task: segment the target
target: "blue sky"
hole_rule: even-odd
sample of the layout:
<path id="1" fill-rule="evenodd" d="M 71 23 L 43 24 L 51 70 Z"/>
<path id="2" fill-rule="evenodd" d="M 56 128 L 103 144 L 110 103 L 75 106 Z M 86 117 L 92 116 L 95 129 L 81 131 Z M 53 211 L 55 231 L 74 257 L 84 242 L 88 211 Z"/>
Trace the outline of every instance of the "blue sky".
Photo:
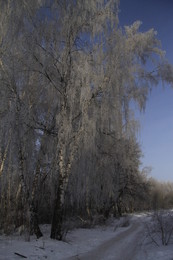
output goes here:
<path id="1" fill-rule="evenodd" d="M 141 127 L 139 135 L 139 141 L 141 145 L 144 157 L 142 159 L 143 166 L 151 166 L 152 168 L 151 176 L 159 180 L 166 181 L 173 181 L 173 90 L 169 86 L 165 84 L 164 89 L 161 83 L 159 86 L 153 90 L 147 101 L 145 113 L 138 115 L 140 121 Z M 158 33 L 158 39 L 162 42 L 162 47 L 166 52 L 166 57 L 173 65 L 173 0 L 120 0 L 120 12 L 119 17 L 121 25 L 127 25 L 131 24 L 135 21 L 138 20 L 142 21 L 141 31 L 145 31 L 153 27 Z"/>

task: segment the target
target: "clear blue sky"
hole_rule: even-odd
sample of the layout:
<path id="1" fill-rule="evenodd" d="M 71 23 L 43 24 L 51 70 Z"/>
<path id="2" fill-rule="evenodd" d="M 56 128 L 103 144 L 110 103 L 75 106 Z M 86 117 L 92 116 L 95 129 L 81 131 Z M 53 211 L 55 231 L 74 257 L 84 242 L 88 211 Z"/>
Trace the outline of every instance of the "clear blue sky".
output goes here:
<path id="1" fill-rule="evenodd" d="M 143 166 L 151 166 L 152 168 L 151 176 L 159 180 L 168 181 L 173 181 L 173 90 L 166 85 L 165 84 L 164 91 L 161 84 L 156 88 L 154 89 L 148 99 L 146 107 L 145 113 L 138 116 L 141 124 L 141 128 L 139 136 L 139 141 L 141 145 L 144 157 L 142 159 Z M 161 40 L 162 47 L 166 52 L 166 57 L 173 65 L 173 0 L 120 0 L 120 12 L 119 17 L 121 25 L 128 25 L 133 23 L 134 21 L 139 20 L 143 22 L 141 29 L 143 32 L 153 27 L 158 33 L 158 39 Z"/>

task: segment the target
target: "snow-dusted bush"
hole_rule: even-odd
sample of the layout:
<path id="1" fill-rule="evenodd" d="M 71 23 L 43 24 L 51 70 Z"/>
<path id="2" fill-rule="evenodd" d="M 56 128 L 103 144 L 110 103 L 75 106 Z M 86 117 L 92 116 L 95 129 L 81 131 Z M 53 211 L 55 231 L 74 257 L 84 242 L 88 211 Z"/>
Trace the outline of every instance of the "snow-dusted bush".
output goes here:
<path id="1" fill-rule="evenodd" d="M 166 246 L 167 245 L 170 243 L 171 239 L 173 239 L 173 211 L 170 211 L 162 210 L 160 211 L 155 211 L 152 215 L 150 223 L 147 224 L 147 229 L 148 235 L 154 243 L 158 246 L 161 244 Z"/>

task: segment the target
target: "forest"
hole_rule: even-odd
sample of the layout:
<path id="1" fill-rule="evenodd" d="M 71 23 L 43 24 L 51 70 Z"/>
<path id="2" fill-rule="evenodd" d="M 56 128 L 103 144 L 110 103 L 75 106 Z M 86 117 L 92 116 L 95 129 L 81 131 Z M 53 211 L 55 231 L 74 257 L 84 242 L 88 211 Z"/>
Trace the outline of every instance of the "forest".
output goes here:
<path id="1" fill-rule="evenodd" d="M 45 223 L 51 223 L 51 232 L 49 236 L 53 239 L 62 240 L 70 222 L 78 222 L 82 225 L 106 220 L 111 215 L 117 217 L 130 212 L 173 207 L 173 183 L 161 183 L 148 176 L 149 168 L 140 169 L 142 152 L 137 139 L 137 133 L 139 129 L 139 123 L 136 119 L 134 108 L 144 112 L 146 104 L 153 87 L 157 86 L 160 81 L 173 87 L 173 67 L 166 59 L 156 32 L 152 29 L 142 33 L 140 29 L 141 22 L 137 21 L 131 25 L 121 28 L 118 18 L 119 10 L 119 0 L 24 0 L 18 1 L 12 0 L 0 1 L 0 229 L 9 234 L 22 225 L 29 234 L 35 234 L 38 239 L 42 234 L 39 225 Z"/>

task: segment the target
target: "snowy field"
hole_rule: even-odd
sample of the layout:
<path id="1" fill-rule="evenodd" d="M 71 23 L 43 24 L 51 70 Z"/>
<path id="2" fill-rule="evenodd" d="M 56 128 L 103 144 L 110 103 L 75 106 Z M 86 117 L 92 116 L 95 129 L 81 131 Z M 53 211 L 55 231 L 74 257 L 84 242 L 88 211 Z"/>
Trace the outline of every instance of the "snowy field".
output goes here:
<path id="1" fill-rule="evenodd" d="M 82 259 L 95 260 L 104 259 L 125 260 L 129 259 L 146 260 L 173 260 L 173 244 L 172 240 L 168 246 L 158 246 L 152 242 L 146 230 L 145 224 L 151 222 L 151 216 L 144 214 L 131 216 L 129 226 L 125 225 L 127 219 L 113 220 L 109 220 L 106 226 L 96 227 L 92 229 L 76 229 L 68 233 L 65 242 L 52 240 L 49 238 L 50 230 L 50 225 L 42 225 L 41 227 L 44 237 L 38 240 L 34 236 L 30 238 L 30 242 L 25 242 L 24 236 L 14 235 L 10 236 L 0 235 L 0 260 L 25 259 L 25 258 L 34 260 L 39 259 L 62 260 L 69 259 Z"/>

